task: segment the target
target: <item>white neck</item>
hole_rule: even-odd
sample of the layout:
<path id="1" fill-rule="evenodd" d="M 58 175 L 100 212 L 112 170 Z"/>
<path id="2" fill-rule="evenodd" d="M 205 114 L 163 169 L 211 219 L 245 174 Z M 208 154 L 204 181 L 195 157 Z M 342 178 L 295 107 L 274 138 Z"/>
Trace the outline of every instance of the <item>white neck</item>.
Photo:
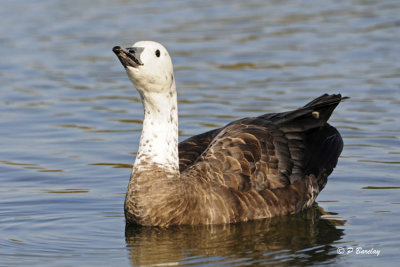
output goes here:
<path id="1" fill-rule="evenodd" d="M 133 172 L 146 169 L 146 166 L 150 166 L 155 164 L 171 173 L 179 173 L 178 139 L 178 121 L 177 98 L 175 82 L 172 83 L 168 93 L 141 93 L 144 90 L 137 89 L 141 94 L 144 111 L 144 117 L 142 133 L 139 145 L 139 150 L 134 165 Z"/>

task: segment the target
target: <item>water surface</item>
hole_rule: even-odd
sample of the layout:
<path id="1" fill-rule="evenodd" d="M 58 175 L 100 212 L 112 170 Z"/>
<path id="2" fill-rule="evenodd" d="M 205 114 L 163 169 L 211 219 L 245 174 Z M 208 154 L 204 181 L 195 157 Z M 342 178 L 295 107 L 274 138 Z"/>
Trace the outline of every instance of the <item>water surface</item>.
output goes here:
<path id="1" fill-rule="evenodd" d="M 191 265 L 275 265 L 348 265 L 375 266 L 379 264 L 396 265 L 400 243 L 399 233 L 400 113 L 400 26 L 398 1 L 274 1 L 112 1 L 3 1 L 0 13 L 0 148 L 0 266 L 113 266 L 182 264 Z M 173 59 L 178 90 L 180 121 L 180 139 L 221 126 L 236 118 L 296 108 L 324 93 L 340 92 L 352 98 L 340 105 L 330 120 L 342 133 L 345 145 L 341 158 L 326 187 L 319 196 L 315 207 L 301 214 L 269 220 L 221 226 L 125 229 L 123 210 L 124 194 L 137 148 L 143 116 L 138 94 L 129 81 L 111 48 L 116 45 L 128 46 L 136 41 L 149 39 L 161 42 L 168 48 Z M 356 248 L 380 250 L 379 256 L 356 253 Z M 345 248 L 345 255 L 338 254 L 337 248 Z M 355 250 L 346 255 L 350 246 Z"/>

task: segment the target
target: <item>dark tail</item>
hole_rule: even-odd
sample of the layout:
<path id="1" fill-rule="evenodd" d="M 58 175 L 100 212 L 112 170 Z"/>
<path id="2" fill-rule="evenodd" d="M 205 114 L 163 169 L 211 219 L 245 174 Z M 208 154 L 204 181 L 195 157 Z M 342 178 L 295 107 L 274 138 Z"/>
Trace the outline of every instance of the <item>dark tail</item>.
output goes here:
<path id="1" fill-rule="evenodd" d="M 331 94 L 333 95 L 324 94 L 298 109 L 282 113 L 268 114 L 260 117 L 272 120 L 279 126 L 279 129 L 287 133 L 303 133 L 301 138 L 305 144 L 306 150 L 302 156 L 304 170 L 305 174 L 315 174 L 321 191 L 327 181 L 327 176 L 332 172 L 336 165 L 339 157 L 343 148 L 343 141 L 340 134 L 337 129 L 327 123 L 334 110 L 342 100 L 349 98 L 343 97 L 339 94 Z M 296 139 L 293 144 L 296 149 Z M 289 147 L 292 146 L 289 139 Z"/>
<path id="2" fill-rule="evenodd" d="M 311 109 L 314 111 L 312 115 L 315 117 L 319 117 L 323 122 L 327 122 L 331 115 L 333 111 L 341 101 L 350 98 L 348 97 L 342 97 L 341 94 L 331 94 L 333 95 L 324 94 L 308 103 L 302 108 L 300 109 Z"/>
<path id="3" fill-rule="evenodd" d="M 340 134 L 337 129 L 327 123 L 328 120 L 334 110 L 341 101 L 349 97 L 343 97 L 339 94 L 330 95 L 324 94 L 307 104 L 301 109 L 312 110 L 312 115 L 320 120 L 321 127 L 310 130 L 307 135 L 306 141 L 310 156 L 309 160 L 307 164 L 306 173 L 312 173 L 319 174 L 318 181 L 321 190 L 326 184 L 328 175 L 332 172 L 336 165 L 343 148 L 343 141 Z"/>
<path id="4" fill-rule="evenodd" d="M 275 123 L 283 125 L 290 125 L 297 124 L 303 131 L 325 125 L 331 115 L 333 111 L 341 101 L 349 97 L 343 97 L 339 94 L 333 94 L 331 95 L 325 94 L 313 100 L 304 106 L 295 110 L 281 113 L 267 114 L 258 117 L 265 119 L 275 120 Z"/>

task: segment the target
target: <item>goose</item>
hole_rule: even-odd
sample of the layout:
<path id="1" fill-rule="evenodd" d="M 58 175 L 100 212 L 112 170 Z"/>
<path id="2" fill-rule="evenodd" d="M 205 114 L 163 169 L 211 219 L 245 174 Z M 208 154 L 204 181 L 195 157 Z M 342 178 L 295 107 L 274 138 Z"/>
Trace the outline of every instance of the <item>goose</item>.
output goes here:
<path id="1" fill-rule="evenodd" d="M 340 102 L 347 98 L 337 94 L 325 94 L 316 98 L 304 106 L 295 110 L 238 119 L 222 127 L 188 138 L 178 144 L 178 119 L 177 96 L 172 60 L 166 48 L 159 43 L 152 41 L 138 41 L 132 47 L 124 48 L 116 46 L 112 49 L 125 69 L 129 78 L 139 92 L 144 110 L 144 118 L 138 150 L 128 185 L 124 206 L 125 221 L 127 225 L 159 226 L 164 227 L 176 225 L 223 224 L 241 222 L 300 212 L 313 204 L 317 196 L 326 185 L 328 177 L 336 166 L 343 147 L 343 141 L 337 129 L 327 123 L 333 111 Z"/>

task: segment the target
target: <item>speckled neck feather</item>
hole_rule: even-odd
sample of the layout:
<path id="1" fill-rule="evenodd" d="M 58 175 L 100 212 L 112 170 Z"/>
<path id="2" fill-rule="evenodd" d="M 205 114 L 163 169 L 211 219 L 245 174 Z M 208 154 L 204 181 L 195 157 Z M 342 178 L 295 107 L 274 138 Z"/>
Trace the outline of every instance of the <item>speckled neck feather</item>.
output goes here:
<path id="1" fill-rule="evenodd" d="M 170 174 L 179 175 L 178 141 L 178 122 L 177 97 L 175 83 L 172 82 L 167 94 L 157 93 L 142 95 L 142 101 L 144 109 L 144 117 L 142 133 L 139 145 L 139 149 L 134 166 L 133 172 L 149 169 L 147 167 L 155 164 L 164 169 Z"/>

